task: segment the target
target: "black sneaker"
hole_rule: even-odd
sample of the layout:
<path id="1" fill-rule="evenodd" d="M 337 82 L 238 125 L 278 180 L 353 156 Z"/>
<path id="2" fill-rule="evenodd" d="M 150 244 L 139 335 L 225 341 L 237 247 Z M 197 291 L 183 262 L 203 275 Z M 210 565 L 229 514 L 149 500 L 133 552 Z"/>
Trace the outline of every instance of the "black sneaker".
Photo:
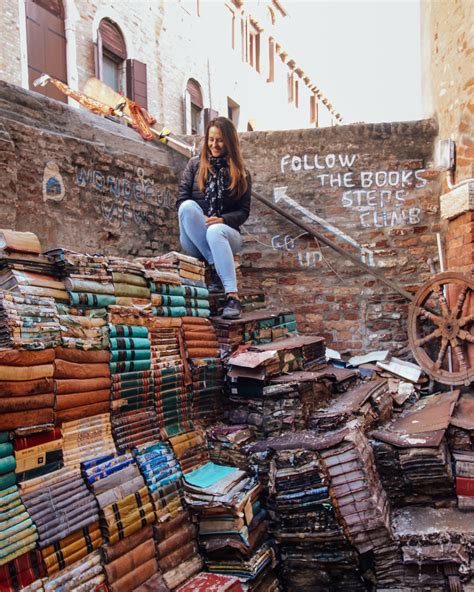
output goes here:
<path id="1" fill-rule="evenodd" d="M 224 292 L 224 288 L 221 280 L 214 266 L 210 266 L 210 282 L 208 286 L 209 293 L 219 293 Z"/>
<path id="2" fill-rule="evenodd" d="M 242 309 L 241 305 L 240 300 L 234 297 L 228 297 L 225 304 L 222 315 L 222 318 L 229 319 L 239 319 L 241 316 Z"/>

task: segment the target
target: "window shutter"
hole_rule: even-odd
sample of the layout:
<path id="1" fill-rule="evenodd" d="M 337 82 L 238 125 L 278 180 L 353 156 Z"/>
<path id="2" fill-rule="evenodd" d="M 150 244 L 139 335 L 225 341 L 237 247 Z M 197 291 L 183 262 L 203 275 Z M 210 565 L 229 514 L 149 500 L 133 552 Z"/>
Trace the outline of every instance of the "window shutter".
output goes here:
<path id="1" fill-rule="evenodd" d="M 214 110 L 210 108 L 206 108 L 205 110 L 204 108 L 204 129 L 207 129 L 207 127 L 210 121 L 218 117 L 219 115 L 218 111 Z"/>
<path id="2" fill-rule="evenodd" d="M 61 0 L 33 0 L 34 3 L 40 6 L 53 15 L 59 18 L 64 19 L 64 12 L 63 5 Z"/>
<path id="3" fill-rule="evenodd" d="M 148 109 L 147 98 L 147 71 L 146 64 L 134 59 L 127 59 L 126 64 L 127 90 L 127 97 L 139 103 L 141 107 Z"/>
<path id="4" fill-rule="evenodd" d="M 59 101 L 67 103 L 67 97 L 52 85 L 48 85 L 44 87 L 34 87 L 33 83 L 40 76 L 45 73 L 67 84 L 66 39 L 64 21 L 62 17 L 62 2 L 33 2 L 33 0 L 26 0 L 25 7 L 27 46 L 27 57 L 29 88 L 34 91 Z"/>
<path id="5" fill-rule="evenodd" d="M 125 42 L 121 32 L 117 26 L 113 22 L 108 19 L 102 19 L 99 26 L 99 32 L 102 38 L 103 47 L 116 56 L 122 60 L 125 60 L 127 56 L 126 51 Z"/>
<path id="6" fill-rule="evenodd" d="M 189 79 L 187 85 L 187 89 L 186 89 L 190 96 L 191 103 L 197 107 L 201 109 L 203 108 L 203 101 L 201 88 L 198 82 L 193 79 Z"/>

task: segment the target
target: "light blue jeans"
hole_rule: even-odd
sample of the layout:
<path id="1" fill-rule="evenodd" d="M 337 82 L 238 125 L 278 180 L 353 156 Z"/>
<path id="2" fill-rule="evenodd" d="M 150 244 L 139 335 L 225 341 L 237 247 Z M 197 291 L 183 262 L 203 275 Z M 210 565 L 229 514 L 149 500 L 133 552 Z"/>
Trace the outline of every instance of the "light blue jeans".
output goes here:
<path id="1" fill-rule="evenodd" d="M 194 200 L 187 200 L 180 205 L 178 212 L 181 246 L 186 253 L 197 258 L 206 260 L 210 264 L 214 264 L 217 272 L 223 284 L 226 293 L 237 292 L 237 285 L 236 274 L 233 255 L 241 251 L 242 243 L 242 237 L 238 231 L 223 223 L 214 224 L 208 227 L 205 223 L 205 216 L 200 206 Z"/>

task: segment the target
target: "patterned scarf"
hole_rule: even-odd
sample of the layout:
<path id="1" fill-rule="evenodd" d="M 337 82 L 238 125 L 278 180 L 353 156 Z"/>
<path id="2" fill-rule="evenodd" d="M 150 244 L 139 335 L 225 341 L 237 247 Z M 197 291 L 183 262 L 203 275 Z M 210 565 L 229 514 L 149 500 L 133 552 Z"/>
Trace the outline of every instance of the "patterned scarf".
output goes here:
<path id="1" fill-rule="evenodd" d="M 221 216 L 223 198 L 226 188 L 229 184 L 229 170 L 226 157 L 210 157 L 209 160 L 214 174 L 211 170 L 206 183 L 205 190 L 205 194 L 207 209 L 207 216 Z"/>

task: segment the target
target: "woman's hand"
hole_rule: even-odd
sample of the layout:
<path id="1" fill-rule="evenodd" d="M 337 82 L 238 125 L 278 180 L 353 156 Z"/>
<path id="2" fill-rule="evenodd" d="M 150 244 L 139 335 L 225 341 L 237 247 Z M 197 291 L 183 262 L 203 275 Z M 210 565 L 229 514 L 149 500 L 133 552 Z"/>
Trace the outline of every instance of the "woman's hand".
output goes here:
<path id="1" fill-rule="evenodd" d="M 214 225 L 212 224 L 224 223 L 224 219 L 221 217 L 211 216 L 213 217 L 206 217 L 205 222 L 207 226 Z"/>

